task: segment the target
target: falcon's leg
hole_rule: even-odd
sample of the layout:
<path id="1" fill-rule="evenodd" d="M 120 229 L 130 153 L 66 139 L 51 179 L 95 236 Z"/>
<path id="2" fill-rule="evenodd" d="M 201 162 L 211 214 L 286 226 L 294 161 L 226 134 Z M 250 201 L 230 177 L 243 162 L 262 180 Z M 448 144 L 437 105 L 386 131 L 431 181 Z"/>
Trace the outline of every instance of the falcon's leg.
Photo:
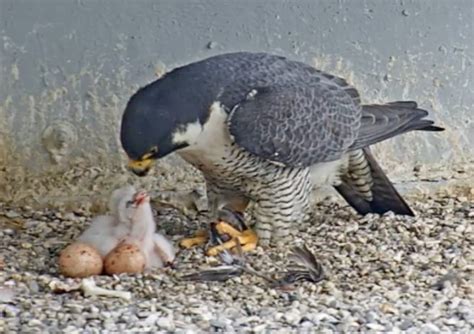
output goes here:
<path id="1" fill-rule="evenodd" d="M 310 208 L 309 201 L 312 187 L 310 178 L 309 169 L 287 169 L 282 172 L 280 177 L 274 179 L 268 183 L 266 188 L 261 190 L 259 196 L 259 200 L 256 204 L 254 209 L 256 231 L 260 240 L 260 245 L 267 246 L 272 242 L 277 243 L 283 242 L 296 226 L 309 219 Z"/>
<path id="2" fill-rule="evenodd" d="M 216 230 L 219 235 L 228 235 L 231 239 L 217 246 L 212 247 L 208 249 L 207 254 L 211 256 L 215 256 L 220 252 L 227 249 L 231 249 L 235 247 L 239 244 L 241 247 L 242 251 L 250 251 L 256 248 L 258 241 L 258 237 L 256 233 L 252 230 L 246 227 L 242 230 L 238 230 L 228 223 L 224 221 L 220 221 L 222 222 L 217 223 L 215 227 Z"/>
<path id="3" fill-rule="evenodd" d="M 236 217 L 240 214 L 243 218 L 243 213 L 248 205 L 249 200 L 241 195 L 225 196 L 219 196 L 219 191 L 214 187 L 212 183 L 207 182 L 207 192 L 209 212 L 209 219 L 216 227 L 214 231 L 218 235 L 213 235 L 213 230 L 199 230 L 195 236 L 181 240 L 180 246 L 187 248 L 207 243 L 209 240 L 214 243 L 217 238 L 221 239 L 220 236 L 224 234 L 228 235 L 232 239 L 241 236 L 241 243 L 246 251 L 255 248 L 249 245 L 245 247 L 249 242 L 252 243 L 255 238 L 251 234 L 243 223 L 236 223 Z M 230 243 L 226 243 L 227 246 L 222 246 L 222 244 L 218 246 L 220 250 L 233 248 L 237 242 L 230 240 Z M 208 253 L 217 254 L 219 251 L 211 247 Z M 235 224 L 238 229 L 231 227 Z M 232 233 L 227 233 L 229 230 Z M 225 230 L 226 232 L 220 232 Z"/>
<path id="4" fill-rule="evenodd" d="M 198 230 L 194 236 L 189 238 L 182 239 L 179 244 L 184 248 L 189 248 L 200 245 L 205 244 L 207 241 L 209 236 L 207 230 L 201 229 L 202 230 Z"/>
<path id="5" fill-rule="evenodd" d="M 207 249 L 207 255 L 214 256 L 220 252 L 227 249 L 232 249 L 239 244 L 241 247 L 242 251 L 250 251 L 256 248 L 258 241 L 258 235 L 246 225 L 243 219 L 245 209 L 246 209 L 249 203 L 249 199 L 242 196 L 237 196 L 233 195 L 231 199 L 227 198 L 225 207 L 218 211 L 217 216 L 217 221 L 214 230 L 217 235 L 217 238 L 222 239 L 223 235 L 231 239 L 211 248 Z"/>
<path id="6" fill-rule="evenodd" d="M 212 222 L 216 222 L 218 210 L 219 210 L 220 202 L 217 190 L 214 185 L 210 182 L 206 182 L 206 186 L 208 205 L 209 217 Z M 207 228 L 202 230 L 198 230 L 194 236 L 189 238 L 185 238 L 180 241 L 180 245 L 185 248 L 190 248 L 190 247 L 203 245 L 207 243 L 210 236 L 210 232 Z"/>

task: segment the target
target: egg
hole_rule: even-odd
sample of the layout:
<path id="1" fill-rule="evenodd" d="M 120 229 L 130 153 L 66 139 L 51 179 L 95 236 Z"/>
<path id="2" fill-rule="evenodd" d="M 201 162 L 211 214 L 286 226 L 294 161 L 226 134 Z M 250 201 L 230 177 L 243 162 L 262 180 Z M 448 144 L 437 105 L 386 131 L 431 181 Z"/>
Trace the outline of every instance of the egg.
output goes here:
<path id="1" fill-rule="evenodd" d="M 59 258 L 59 272 L 65 276 L 75 278 L 81 278 L 101 274 L 103 269 L 103 262 L 102 258 L 96 249 L 89 245 L 84 243 L 77 242 L 68 246 L 61 251 Z"/>
<path id="2" fill-rule="evenodd" d="M 120 244 L 109 253 L 104 260 L 104 264 L 105 272 L 110 275 L 116 274 L 127 273 L 141 273 L 144 271 L 146 263 L 145 255 L 143 253 L 136 245 L 129 243 Z"/>

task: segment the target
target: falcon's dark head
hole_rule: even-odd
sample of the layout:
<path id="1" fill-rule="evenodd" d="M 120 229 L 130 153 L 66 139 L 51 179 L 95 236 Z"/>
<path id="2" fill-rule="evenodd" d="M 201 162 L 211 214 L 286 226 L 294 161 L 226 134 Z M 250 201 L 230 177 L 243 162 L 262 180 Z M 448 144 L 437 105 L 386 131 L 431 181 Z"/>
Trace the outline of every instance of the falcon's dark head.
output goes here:
<path id="1" fill-rule="evenodd" d="M 200 133 L 202 128 L 196 108 L 189 108 L 188 101 L 180 96 L 177 100 L 176 93 L 156 87 L 161 83 L 157 82 L 139 90 L 132 96 L 127 105 L 122 118 L 120 138 L 123 147 L 129 159 L 128 168 L 137 175 L 142 176 L 146 175 L 152 167 L 154 160 L 161 158 L 179 149 L 190 145 Z"/>

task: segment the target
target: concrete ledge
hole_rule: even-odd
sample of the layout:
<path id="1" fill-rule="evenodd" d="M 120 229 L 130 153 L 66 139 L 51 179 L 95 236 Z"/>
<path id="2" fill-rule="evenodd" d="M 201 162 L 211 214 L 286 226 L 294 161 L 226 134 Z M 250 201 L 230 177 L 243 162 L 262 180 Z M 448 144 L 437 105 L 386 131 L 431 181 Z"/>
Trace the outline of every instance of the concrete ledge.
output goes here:
<path id="1" fill-rule="evenodd" d="M 267 51 L 305 61 L 317 67 L 346 78 L 358 88 L 364 101 L 374 103 L 398 100 L 416 100 L 446 131 L 442 133 L 411 133 L 379 145 L 374 151 L 394 180 L 409 180 L 414 168 L 453 170 L 471 164 L 474 153 L 474 92 L 473 77 L 474 6 L 471 0 L 382 2 L 377 0 L 357 1 L 242 2 L 213 0 L 188 2 L 183 0 L 139 1 L 118 0 L 113 2 L 56 0 L 35 1 L 5 0 L 0 3 L 0 78 L 0 200 L 35 202 L 34 197 L 45 198 L 57 192 L 73 198 L 79 193 L 73 186 L 75 178 L 82 180 L 80 193 L 92 196 L 101 187 L 107 191 L 117 179 L 131 178 L 121 167 L 123 158 L 118 139 L 120 117 L 125 104 L 133 91 L 175 66 L 216 54 L 236 50 Z M 183 183 L 193 183 L 198 176 L 187 166 L 175 175 L 164 161 L 164 174 L 170 172 L 166 179 L 181 179 Z"/>

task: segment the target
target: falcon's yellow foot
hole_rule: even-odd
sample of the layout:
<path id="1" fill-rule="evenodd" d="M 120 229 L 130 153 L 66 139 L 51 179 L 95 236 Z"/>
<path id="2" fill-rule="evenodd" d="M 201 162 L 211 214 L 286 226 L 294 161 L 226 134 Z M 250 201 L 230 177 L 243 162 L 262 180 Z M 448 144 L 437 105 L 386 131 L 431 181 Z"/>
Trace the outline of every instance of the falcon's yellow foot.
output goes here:
<path id="1" fill-rule="evenodd" d="M 203 229 L 197 231 L 194 237 L 189 238 L 185 238 L 180 241 L 180 246 L 184 248 L 189 248 L 205 244 L 208 240 L 209 238 L 208 231 Z"/>
<path id="2" fill-rule="evenodd" d="M 232 226 L 225 222 L 219 222 L 216 226 L 216 230 L 220 235 L 225 234 L 229 235 L 231 238 L 230 240 L 221 244 L 217 246 L 212 247 L 207 250 L 207 255 L 211 256 L 215 256 L 224 250 L 228 249 L 232 249 L 238 245 L 236 244 L 241 244 L 241 249 L 246 252 L 255 249 L 258 243 L 258 238 L 257 234 L 253 230 L 249 229 L 242 231 L 237 230 Z"/>

